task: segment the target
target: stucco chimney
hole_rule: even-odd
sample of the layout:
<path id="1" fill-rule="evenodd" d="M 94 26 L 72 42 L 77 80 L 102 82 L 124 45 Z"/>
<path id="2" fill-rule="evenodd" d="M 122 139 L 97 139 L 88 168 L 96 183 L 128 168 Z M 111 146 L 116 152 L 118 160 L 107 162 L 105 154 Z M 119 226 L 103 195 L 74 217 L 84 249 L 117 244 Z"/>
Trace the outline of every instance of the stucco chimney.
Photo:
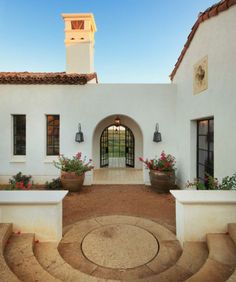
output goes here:
<path id="1" fill-rule="evenodd" d="M 65 24 L 65 35 L 66 57 L 66 73 L 76 73 L 85 74 L 94 72 L 94 46 L 95 42 L 94 38 L 94 34 L 96 31 L 96 26 L 93 14 L 62 14 Z"/>

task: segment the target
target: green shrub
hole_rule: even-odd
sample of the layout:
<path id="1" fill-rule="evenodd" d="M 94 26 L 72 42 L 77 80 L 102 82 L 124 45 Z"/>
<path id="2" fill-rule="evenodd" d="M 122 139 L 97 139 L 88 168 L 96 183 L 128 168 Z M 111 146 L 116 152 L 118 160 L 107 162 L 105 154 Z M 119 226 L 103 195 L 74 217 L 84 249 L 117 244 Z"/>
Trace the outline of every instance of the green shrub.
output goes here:
<path id="1" fill-rule="evenodd" d="M 62 184 L 60 178 L 55 178 L 57 179 L 52 179 L 52 181 L 50 182 L 47 181 L 45 184 L 46 191 L 47 190 L 61 190 L 62 188 Z"/>

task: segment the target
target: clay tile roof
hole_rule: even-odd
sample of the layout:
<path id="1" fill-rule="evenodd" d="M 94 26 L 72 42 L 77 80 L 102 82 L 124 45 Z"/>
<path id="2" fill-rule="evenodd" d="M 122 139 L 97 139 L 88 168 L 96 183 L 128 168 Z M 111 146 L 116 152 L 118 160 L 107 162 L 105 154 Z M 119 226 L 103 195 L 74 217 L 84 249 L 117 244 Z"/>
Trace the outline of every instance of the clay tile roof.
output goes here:
<path id="1" fill-rule="evenodd" d="M 57 84 L 80 85 L 84 85 L 89 81 L 95 78 L 97 83 L 98 82 L 96 73 L 86 74 L 68 74 L 64 72 L 39 73 L 33 72 L 0 72 L 0 84 Z"/>
<path id="2" fill-rule="evenodd" d="M 170 79 L 173 80 L 176 73 L 178 69 L 191 42 L 200 24 L 205 21 L 211 18 L 228 9 L 232 6 L 236 4 L 236 0 L 221 0 L 221 1 L 215 4 L 207 9 L 203 12 L 199 13 L 198 18 L 197 20 L 193 26 L 191 31 L 188 37 L 183 49 L 171 74 L 170 75 Z"/>

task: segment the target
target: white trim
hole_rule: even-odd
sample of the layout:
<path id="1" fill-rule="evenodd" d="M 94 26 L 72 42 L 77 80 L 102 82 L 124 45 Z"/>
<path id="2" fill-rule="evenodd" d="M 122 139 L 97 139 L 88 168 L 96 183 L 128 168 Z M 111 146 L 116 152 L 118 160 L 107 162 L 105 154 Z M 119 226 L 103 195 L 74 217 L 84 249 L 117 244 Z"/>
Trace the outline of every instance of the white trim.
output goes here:
<path id="1" fill-rule="evenodd" d="M 60 156 L 46 156 L 44 160 L 44 163 L 53 163 L 54 161 L 58 161 L 58 157 Z"/>
<path id="2" fill-rule="evenodd" d="M 67 190 L 63 190 L 63 191 L 59 190 L 49 191 L 17 191 L 13 190 L 15 191 L 0 191 L 0 205 L 7 204 L 19 204 L 17 205 L 24 204 L 43 204 L 41 205 L 60 203 L 64 197 L 65 197 L 68 192 Z"/>
<path id="3" fill-rule="evenodd" d="M 213 204 L 217 203 L 228 204 L 232 204 L 232 203 L 236 204 L 236 190 L 219 190 L 215 191 L 211 190 L 203 190 L 205 191 L 197 190 L 170 190 L 171 194 L 175 197 L 178 202 L 185 204 L 209 204 L 209 203 Z"/>
<path id="4" fill-rule="evenodd" d="M 21 155 L 13 155 L 11 158 L 10 163 L 25 163 L 26 161 L 26 156 L 25 155 L 19 156 Z"/>

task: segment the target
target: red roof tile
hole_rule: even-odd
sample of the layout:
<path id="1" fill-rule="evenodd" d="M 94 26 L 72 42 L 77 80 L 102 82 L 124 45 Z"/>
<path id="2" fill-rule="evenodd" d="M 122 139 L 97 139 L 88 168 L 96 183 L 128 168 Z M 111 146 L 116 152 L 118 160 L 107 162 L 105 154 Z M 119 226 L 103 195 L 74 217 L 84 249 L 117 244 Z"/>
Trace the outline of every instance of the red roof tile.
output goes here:
<path id="1" fill-rule="evenodd" d="M 236 4 L 236 0 L 223 0 L 215 4 L 206 10 L 202 13 L 200 13 L 197 20 L 192 28 L 192 29 L 188 37 L 183 49 L 171 74 L 170 75 L 170 79 L 173 80 L 176 73 L 178 69 L 191 42 L 200 24 L 205 21 L 211 18 L 228 9 L 232 6 Z"/>
<path id="2" fill-rule="evenodd" d="M 0 72 L 0 84 L 59 84 L 80 85 L 84 85 L 89 81 L 95 78 L 97 83 L 98 82 L 96 73 L 86 74 L 67 74 L 64 72 L 39 73 L 30 72 Z"/>

